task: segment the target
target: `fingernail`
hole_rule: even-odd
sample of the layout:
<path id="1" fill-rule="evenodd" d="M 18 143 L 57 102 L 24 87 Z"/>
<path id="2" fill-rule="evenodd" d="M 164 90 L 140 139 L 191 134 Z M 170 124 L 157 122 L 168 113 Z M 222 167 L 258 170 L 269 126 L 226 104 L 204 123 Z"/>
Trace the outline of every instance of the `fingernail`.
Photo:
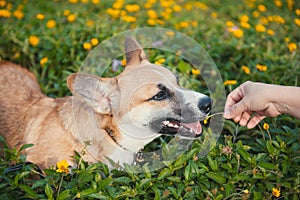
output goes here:
<path id="1" fill-rule="evenodd" d="M 226 118 L 230 116 L 230 112 L 229 109 L 226 109 L 223 116 Z"/>

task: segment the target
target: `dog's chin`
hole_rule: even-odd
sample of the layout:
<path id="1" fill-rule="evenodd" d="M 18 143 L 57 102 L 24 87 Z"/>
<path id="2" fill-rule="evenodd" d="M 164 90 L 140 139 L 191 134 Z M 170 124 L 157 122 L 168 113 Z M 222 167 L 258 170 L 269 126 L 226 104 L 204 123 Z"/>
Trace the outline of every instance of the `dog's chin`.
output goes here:
<path id="1" fill-rule="evenodd" d="M 195 139 L 199 137 L 202 133 L 202 126 L 200 121 L 191 122 L 185 123 L 178 121 L 180 120 L 173 119 L 169 119 L 169 118 L 164 120 L 156 122 L 156 127 L 159 123 L 160 131 L 159 129 L 158 133 L 168 135 L 175 135 L 185 139 Z"/>

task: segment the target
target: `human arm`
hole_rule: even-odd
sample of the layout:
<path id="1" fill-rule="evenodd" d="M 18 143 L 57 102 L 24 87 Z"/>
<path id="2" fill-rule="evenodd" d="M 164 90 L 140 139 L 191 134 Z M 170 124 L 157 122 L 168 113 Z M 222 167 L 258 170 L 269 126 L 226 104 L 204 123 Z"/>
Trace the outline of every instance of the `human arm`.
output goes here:
<path id="1" fill-rule="evenodd" d="M 248 128 L 253 128 L 262 120 L 267 116 L 275 117 L 281 114 L 289 114 L 298 118 L 300 118 L 300 87 L 284 86 L 269 84 L 254 82 L 247 81 L 241 85 L 229 94 L 225 106 L 224 117 L 228 119 L 232 119 L 235 121 L 240 123 L 240 125 L 245 126 L 247 125 Z"/>

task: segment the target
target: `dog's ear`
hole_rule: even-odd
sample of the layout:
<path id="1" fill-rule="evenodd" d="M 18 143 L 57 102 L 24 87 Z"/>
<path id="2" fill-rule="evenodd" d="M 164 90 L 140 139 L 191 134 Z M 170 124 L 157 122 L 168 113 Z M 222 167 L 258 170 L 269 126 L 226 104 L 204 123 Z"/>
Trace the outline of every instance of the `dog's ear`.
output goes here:
<path id="1" fill-rule="evenodd" d="M 75 73 L 70 75 L 67 80 L 67 85 L 73 95 L 78 97 L 85 101 L 89 106 L 93 107 L 96 112 L 103 114 L 111 114 L 112 110 L 111 102 L 111 98 L 117 87 L 117 80 L 113 78 L 101 78 L 97 76 L 93 75 Z"/>
<path id="2" fill-rule="evenodd" d="M 141 46 L 136 40 L 131 37 L 126 37 L 125 46 L 126 63 L 126 68 L 134 66 L 140 64 L 144 61 L 148 61 L 146 58 L 145 52 L 144 52 L 142 47 Z"/>

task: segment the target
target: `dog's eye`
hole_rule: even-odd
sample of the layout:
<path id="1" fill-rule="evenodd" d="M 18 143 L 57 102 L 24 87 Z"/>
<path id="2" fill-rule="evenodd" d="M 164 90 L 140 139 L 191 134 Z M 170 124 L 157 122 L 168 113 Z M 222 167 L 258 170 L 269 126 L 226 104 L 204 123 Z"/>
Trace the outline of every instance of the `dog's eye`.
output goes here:
<path id="1" fill-rule="evenodd" d="M 159 92 L 149 100 L 154 100 L 158 101 L 166 99 L 168 97 L 168 93 L 165 91 L 161 91 Z"/>

